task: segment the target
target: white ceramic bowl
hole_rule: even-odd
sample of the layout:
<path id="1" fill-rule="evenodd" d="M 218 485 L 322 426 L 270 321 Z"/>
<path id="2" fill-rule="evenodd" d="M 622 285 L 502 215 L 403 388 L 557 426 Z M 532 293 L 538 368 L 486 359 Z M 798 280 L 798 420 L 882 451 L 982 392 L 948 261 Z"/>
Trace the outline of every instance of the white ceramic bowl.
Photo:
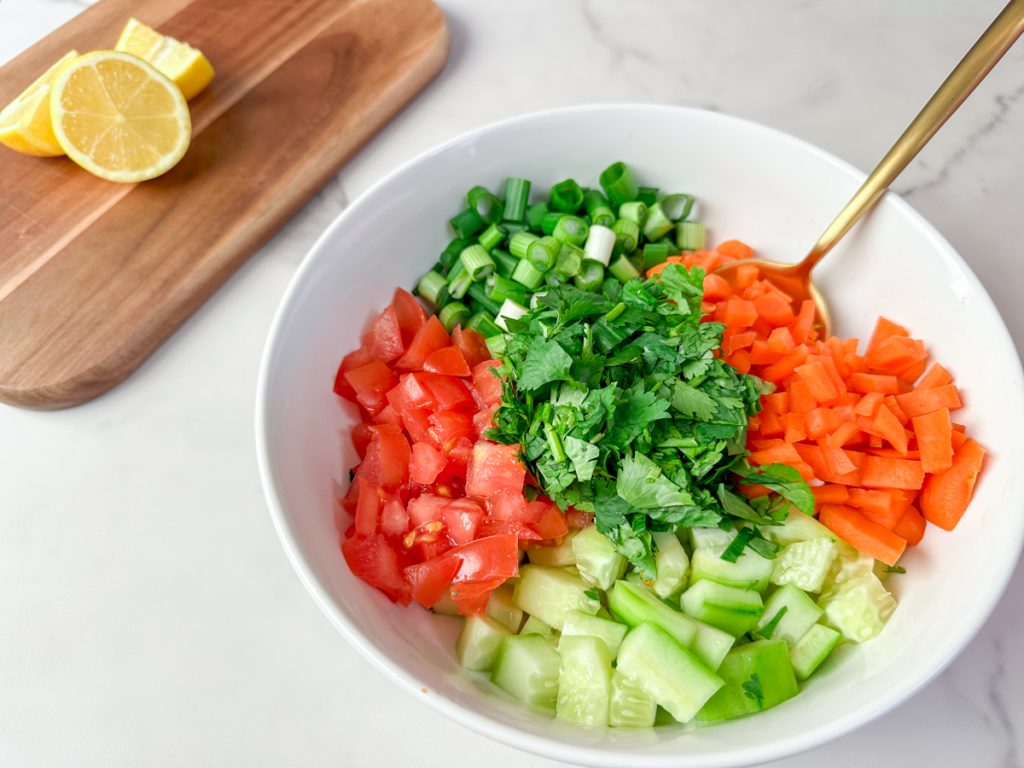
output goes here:
<path id="1" fill-rule="evenodd" d="M 340 555 L 333 510 L 355 456 L 345 435 L 353 416 L 330 391 L 339 358 L 354 347 L 368 318 L 385 306 L 395 286 L 411 286 L 449 239 L 445 223 L 473 184 L 498 189 L 508 174 L 533 179 L 535 195 L 567 176 L 589 185 L 612 160 L 626 160 L 641 182 L 696 194 L 713 242 L 738 237 L 769 259 L 799 258 L 862 180 L 862 174 L 824 151 L 774 130 L 720 114 L 663 106 L 611 105 L 573 108 L 525 116 L 480 129 L 418 157 L 375 185 L 329 227 L 300 267 L 273 324 L 260 375 L 256 417 L 259 463 L 271 515 L 289 559 L 311 594 L 335 626 L 390 679 L 461 724 L 513 746 L 563 761 L 596 766 L 734 766 L 779 758 L 830 740 L 880 715 L 911 695 L 946 666 L 981 627 L 1007 583 L 1022 545 L 1024 476 L 1014 464 L 1014 447 L 1024 429 L 1021 367 L 1005 326 L 979 282 L 945 240 L 904 202 L 891 194 L 830 256 L 816 275 L 832 306 L 839 334 L 864 338 L 880 312 L 908 326 L 955 375 L 967 405 L 957 416 L 990 451 L 973 505 L 952 536 L 930 526 L 925 541 L 905 557 L 907 574 L 891 579 L 901 604 L 880 637 L 860 647 L 844 647 L 796 698 L 757 716 L 712 727 L 669 727 L 635 732 L 582 730 L 533 714 L 504 699 L 482 679 L 461 671 L 452 653 L 459 620 L 431 615 L 417 607 L 399 608 L 352 576 Z"/>

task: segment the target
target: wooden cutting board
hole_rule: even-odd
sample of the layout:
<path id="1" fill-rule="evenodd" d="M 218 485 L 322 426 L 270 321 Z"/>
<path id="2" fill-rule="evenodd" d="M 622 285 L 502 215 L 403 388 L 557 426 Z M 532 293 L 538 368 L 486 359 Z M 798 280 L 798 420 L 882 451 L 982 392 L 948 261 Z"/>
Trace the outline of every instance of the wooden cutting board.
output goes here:
<path id="1" fill-rule="evenodd" d="M 130 15 L 203 50 L 218 72 L 210 87 L 190 103 L 195 134 L 185 159 L 167 175 L 138 185 L 119 185 L 92 177 L 65 158 L 45 159 L 21 156 L 0 146 L 0 400 L 15 405 L 44 409 L 71 406 L 93 398 L 122 381 L 311 196 L 365 142 L 442 69 L 448 53 L 448 33 L 442 13 L 430 0 L 102 0 L 0 69 L 0 105 L 8 102 L 64 52 L 111 48 Z"/>

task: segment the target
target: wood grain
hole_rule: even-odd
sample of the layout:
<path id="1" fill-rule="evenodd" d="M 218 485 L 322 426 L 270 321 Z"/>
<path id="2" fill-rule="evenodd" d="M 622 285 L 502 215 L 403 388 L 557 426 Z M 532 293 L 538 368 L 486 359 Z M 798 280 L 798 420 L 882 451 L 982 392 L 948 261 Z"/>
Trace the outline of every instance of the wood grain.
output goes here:
<path id="1" fill-rule="evenodd" d="M 195 135 L 185 159 L 167 175 L 139 185 L 119 185 L 96 179 L 63 158 L 42 160 L 4 151 L 0 158 L 0 189 L 19 191 L 0 198 L 0 401 L 33 408 L 60 408 L 87 401 L 122 381 L 257 248 L 264 242 L 368 139 L 439 72 L 448 54 L 448 36 L 443 16 L 430 0 L 103 0 L 0 70 L 0 104 L 11 98 L 53 60 L 72 47 L 81 51 L 109 47 L 130 14 L 204 50 L 218 71 L 212 85 L 191 103 Z"/>

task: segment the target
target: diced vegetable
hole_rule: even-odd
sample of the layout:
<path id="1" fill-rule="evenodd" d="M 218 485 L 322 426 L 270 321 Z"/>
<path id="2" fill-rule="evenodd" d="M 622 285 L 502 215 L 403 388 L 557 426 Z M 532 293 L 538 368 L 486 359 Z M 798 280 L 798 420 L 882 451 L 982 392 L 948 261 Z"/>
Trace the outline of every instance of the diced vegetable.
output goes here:
<path id="1" fill-rule="evenodd" d="M 707 702 L 697 715 L 700 721 L 713 721 L 728 720 L 769 709 L 796 695 L 798 687 L 786 643 L 779 640 L 760 640 L 736 648 L 727 655 L 718 672 L 724 683 L 723 687 Z"/>
<path id="2" fill-rule="evenodd" d="M 456 655 L 461 665 L 467 669 L 478 671 L 489 671 L 496 662 L 502 642 L 510 633 L 507 627 L 487 616 L 467 616 L 456 646 Z"/>
<path id="3" fill-rule="evenodd" d="M 577 575 L 561 569 L 530 565 L 520 568 L 520 576 L 514 591 L 515 602 L 526 612 L 556 629 L 561 630 L 569 613 L 576 610 L 593 615 L 597 613 L 600 606 L 600 601 L 589 593 L 589 585 Z"/>
<path id="4" fill-rule="evenodd" d="M 506 636 L 502 642 L 491 675 L 491 680 L 500 688 L 526 704 L 539 707 L 554 708 L 557 700 L 560 665 L 559 653 L 542 637 L 535 634 Z"/>
<path id="5" fill-rule="evenodd" d="M 557 650 L 561 660 L 559 676 L 556 709 L 556 716 L 561 720 L 579 724 L 586 727 L 602 727 L 608 725 L 611 695 L 612 657 L 605 642 L 599 638 L 582 635 L 567 635 L 563 633 Z"/>

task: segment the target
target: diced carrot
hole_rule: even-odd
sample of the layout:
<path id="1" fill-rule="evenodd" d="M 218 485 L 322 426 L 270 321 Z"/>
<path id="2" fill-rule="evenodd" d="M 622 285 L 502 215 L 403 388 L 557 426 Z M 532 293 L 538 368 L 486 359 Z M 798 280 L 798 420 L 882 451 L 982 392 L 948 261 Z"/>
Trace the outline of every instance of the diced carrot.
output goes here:
<path id="1" fill-rule="evenodd" d="M 908 449 L 905 453 L 892 448 L 882 447 L 877 448 L 872 448 L 869 452 L 873 455 L 885 458 L 903 459 L 920 460 L 920 451 Z"/>
<path id="2" fill-rule="evenodd" d="M 805 363 L 796 367 L 795 372 L 807 386 L 812 396 L 821 403 L 830 403 L 839 397 L 839 392 L 825 368 L 819 360 L 810 360 Z"/>
<path id="3" fill-rule="evenodd" d="M 777 446 L 756 451 L 749 454 L 748 459 L 751 463 L 758 465 L 763 465 L 775 463 L 791 464 L 802 463 L 803 461 L 800 455 L 792 445 L 781 441 Z"/>
<path id="4" fill-rule="evenodd" d="M 790 395 L 790 408 L 795 413 L 806 414 L 818 406 L 817 402 L 811 394 L 809 388 L 801 380 L 793 378 L 788 383 L 788 391 Z"/>
<path id="5" fill-rule="evenodd" d="M 838 428 L 843 420 L 830 408 L 823 408 L 819 407 L 814 409 L 805 415 L 805 427 L 808 437 L 814 440 L 820 440 Z"/>
<path id="6" fill-rule="evenodd" d="M 899 368 L 896 372 L 899 378 L 907 383 L 908 389 L 912 388 L 913 384 L 921 377 L 928 365 L 928 358 L 926 356 L 907 364 L 905 367 Z"/>
<path id="7" fill-rule="evenodd" d="M 971 500 L 976 482 L 984 461 L 985 451 L 975 440 L 968 439 L 955 453 L 951 467 L 943 472 L 929 476 L 921 492 L 920 501 L 921 510 L 927 521 L 947 530 L 953 530 L 965 512 Z"/>
<path id="8" fill-rule="evenodd" d="M 877 348 L 883 341 L 892 336 L 909 336 L 909 331 L 905 328 L 881 316 L 877 319 L 876 324 L 869 341 L 867 349 L 868 353 Z"/>
<path id="9" fill-rule="evenodd" d="M 796 346 L 790 330 L 785 327 L 777 327 L 769 334 L 767 342 L 769 349 L 781 355 L 792 351 Z"/>
<path id="10" fill-rule="evenodd" d="M 771 410 L 777 414 L 781 415 L 789 412 L 789 392 L 782 391 L 773 393 L 763 396 L 765 408 Z"/>
<path id="11" fill-rule="evenodd" d="M 877 392 L 869 392 L 860 399 L 854 408 L 854 413 L 860 416 L 873 417 L 881 406 L 884 399 L 884 394 Z"/>
<path id="12" fill-rule="evenodd" d="M 818 446 L 821 451 L 824 463 L 830 474 L 835 475 L 844 475 L 856 471 L 857 467 L 843 449 L 831 446 L 826 441 L 818 440 Z"/>
<path id="13" fill-rule="evenodd" d="M 920 461 L 889 458 L 868 455 L 864 459 L 861 469 L 862 486 L 870 488 L 920 489 L 924 481 L 924 472 Z"/>
<path id="14" fill-rule="evenodd" d="M 785 326 L 791 323 L 795 317 L 789 301 L 777 292 L 764 294 L 753 302 L 759 317 L 763 318 L 773 326 Z"/>
<path id="15" fill-rule="evenodd" d="M 732 297 L 726 303 L 726 308 L 724 321 L 727 326 L 737 328 L 746 328 L 754 324 L 758 317 L 757 311 L 753 302 L 738 298 Z"/>
<path id="16" fill-rule="evenodd" d="M 860 552 L 875 558 L 891 566 L 895 565 L 905 549 L 907 542 L 896 534 L 868 518 L 856 510 L 843 505 L 822 505 L 819 520 L 837 535 Z"/>
<path id="17" fill-rule="evenodd" d="M 943 408 L 920 416 L 913 417 L 912 422 L 914 432 L 921 455 L 922 465 L 926 473 L 933 474 L 948 470 L 953 464 L 952 426 L 948 409 Z"/>
<path id="18" fill-rule="evenodd" d="M 814 302 L 808 299 L 803 301 L 800 309 L 794 321 L 790 327 L 794 340 L 798 344 L 811 340 L 816 312 Z"/>
<path id="19" fill-rule="evenodd" d="M 879 409 L 871 423 L 871 428 L 865 430 L 886 440 L 894 449 L 903 454 L 907 452 L 908 443 L 904 428 L 892 410 L 883 404 Z"/>
<path id="20" fill-rule="evenodd" d="M 827 441 L 830 446 L 840 448 L 850 443 L 857 442 L 860 437 L 862 437 L 862 433 L 856 422 L 843 422 L 828 436 Z"/>
<path id="21" fill-rule="evenodd" d="M 776 362 L 782 357 L 784 353 L 779 353 L 771 349 L 767 342 L 759 339 L 754 341 L 750 347 L 751 363 L 754 365 L 768 365 Z"/>
<path id="22" fill-rule="evenodd" d="M 904 512 L 900 519 L 894 527 L 893 532 L 905 539 L 909 545 L 916 546 L 923 538 L 926 526 L 926 521 L 917 509 L 910 505 Z"/>
<path id="23" fill-rule="evenodd" d="M 904 427 L 910 426 L 910 419 L 909 417 L 901 406 L 895 395 L 886 395 L 883 401 L 884 405 L 890 409 Z"/>
<path id="24" fill-rule="evenodd" d="M 646 277 L 652 277 L 659 274 L 670 264 L 683 264 L 686 266 L 690 266 L 684 264 L 684 258 L 681 256 L 676 255 L 674 256 L 669 256 L 666 261 L 656 265 L 647 270 Z"/>
<path id="25" fill-rule="evenodd" d="M 864 514 L 874 521 L 891 530 L 895 527 L 908 505 L 903 503 L 901 498 L 895 496 L 893 491 L 878 489 L 868 489 L 854 488 L 849 491 L 849 506 L 857 508 Z"/>
<path id="26" fill-rule="evenodd" d="M 735 276 L 735 282 L 737 290 L 743 290 L 750 287 L 758 280 L 759 274 L 759 270 L 757 266 L 748 264 L 737 266 Z"/>
<path id="27" fill-rule="evenodd" d="M 816 359 L 822 364 L 838 393 L 835 401 L 838 402 L 844 398 L 849 391 L 843 377 L 840 372 L 834 358 L 830 356 L 820 356 Z"/>
<path id="28" fill-rule="evenodd" d="M 952 383 L 953 379 L 951 374 L 939 363 L 934 363 L 916 384 L 914 389 L 928 389 Z"/>
<path id="29" fill-rule="evenodd" d="M 760 430 L 763 437 L 782 437 L 784 430 L 783 424 L 778 414 L 770 410 L 764 410 L 761 415 L 761 426 Z"/>
<path id="30" fill-rule="evenodd" d="M 811 487 L 812 493 L 814 494 L 816 505 L 827 504 L 842 504 L 846 503 L 849 497 L 849 491 L 845 486 L 834 484 L 823 484 L 823 485 Z"/>
<path id="31" fill-rule="evenodd" d="M 775 363 L 768 366 L 759 373 L 762 379 L 772 382 L 780 382 L 793 374 L 796 368 L 801 365 L 806 361 L 808 354 L 806 347 L 801 345 Z"/>
<path id="32" fill-rule="evenodd" d="M 712 273 L 704 275 L 703 284 L 704 300 L 709 301 L 716 301 L 729 298 L 732 294 L 732 289 L 727 280 L 720 275 Z"/>
<path id="33" fill-rule="evenodd" d="M 951 425 L 953 432 L 966 433 L 966 425 L 953 422 Z"/>
<path id="34" fill-rule="evenodd" d="M 818 479 L 828 483 L 834 483 L 849 486 L 861 486 L 861 467 L 866 457 L 864 453 L 853 451 L 846 451 L 846 455 L 858 467 L 855 471 L 844 474 L 832 474 L 826 465 L 822 452 L 818 445 L 809 443 L 795 443 L 793 445 L 805 463 L 809 465 Z"/>
<path id="35" fill-rule="evenodd" d="M 860 373 L 853 373 L 850 378 L 850 387 L 853 391 L 861 393 L 870 393 L 895 394 L 899 391 L 898 380 L 896 376 L 891 375 Z"/>
<path id="36" fill-rule="evenodd" d="M 898 374 L 913 363 L 917 362 L 926 357 L 926 351 L 922 342 L 902 336 L 890 336 L 873 349 L 869 349 L 866 357 L 869 367 L 876 372 Z"/>
<path id="37" fill-rule="evenodd" d="M 754 257 L 754 252 L 752 248 L 741 241 L 733 239 L 719 244 L 714 248 L 718 253 L 724 256 L 728 256 L 734 259 L 746 259 Z"/>
<path id="38" fill-rule="evenodd" d="M 731 354 L 737 350 L 749 348 L 756 339 L 757 334 L 752 331 L 745 331 L 735 332 L 728 329 L 723 336 L 723 352 L 727 355 Z"/>
<path id="39" fill-rule="evenodd" d="M 743 374 L 749 373 L 751 369 L 750 355 L 747 350 L 742 349 L 735 352 L 727 358 L 727 362 L 739 372 Z"/>
<path id="40" fill-rule="evenodd" d="M 954 452 L 957 450 L 969 439 L 964 432 L 957 431 L 954 429 L 951 434 L 951 442 Z"/>
<path id="41" fill-rule="evenodd" d="M 785 430 L 784 435 L 784 440 L 789 443 L 801 442 L 807 438 L 804 414 L 792 412 L 784 414 L 781 418 Z"/>
<path id="42" fill-rule="evenodd" d="M 911 392 L 895 396 L 897 401 L 908 417 L 921 416 L 943 408 L 954 410 L 960 408 L 962 404 L 957 388 L 953 383 L 925 389 L 917 389 Z"/>

